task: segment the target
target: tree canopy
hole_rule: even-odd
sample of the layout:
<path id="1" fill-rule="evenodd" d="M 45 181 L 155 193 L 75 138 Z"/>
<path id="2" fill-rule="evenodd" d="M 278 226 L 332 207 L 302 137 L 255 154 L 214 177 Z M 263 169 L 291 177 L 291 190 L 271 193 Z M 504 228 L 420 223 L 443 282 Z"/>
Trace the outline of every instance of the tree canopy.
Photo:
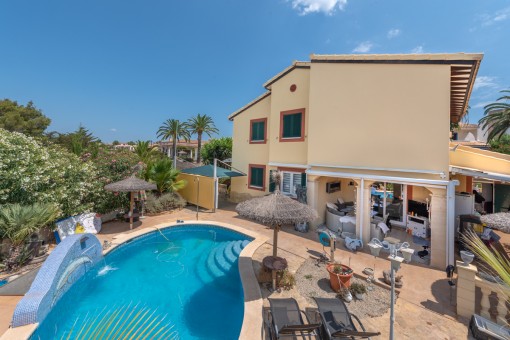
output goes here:
<path id="1" fill-rule="evenodd" d="M 216 158 L 223 161 L 224 160 L 232 157 L 232 137 L 221 137 L 223 138 L 214 139 L 210 140 L 202 149 L 201 156 L 202 156 L 202 160 L 204 164 L 211 164 L 214 162 L 214 158 Z"/>
<path id="2" fill-rule="evenodd" d="M 14 101 L 7 99 L 0 100 L 0 128 L 13 132 L 17 132 L 32 136 L 40 136 L 52 121 L 43 114 L 41 110 L 37 109 L 31 101 L 28 102 L 26 106 L 21 105 Z"/>
<path id="3" fill-rule="evenodd" d="M 487 139 L 489 143 L 499 139 L 504 136 L 506 132 L 510 129 L 510 90 L 504 90 L 500 91 L 503 95 L 494 102 L 485 106 L 484 116 L 479 121 L 480 126 L 484 129 L 488 131 Z"/>

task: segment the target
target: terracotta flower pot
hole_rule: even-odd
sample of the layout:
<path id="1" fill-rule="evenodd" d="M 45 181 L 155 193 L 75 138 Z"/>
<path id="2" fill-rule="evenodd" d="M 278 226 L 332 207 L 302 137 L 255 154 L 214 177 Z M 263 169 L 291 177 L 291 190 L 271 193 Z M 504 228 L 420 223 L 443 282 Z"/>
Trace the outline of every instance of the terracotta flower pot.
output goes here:
<path id="1" fill-rule="evenodd" d="M 326 268 L 330 276 L 330 283 L 331 287 L 334 291 L 339 292 L 341 287 L 345 288 L 349 288 L 351 284 L 351 279 L 353 272 L 350 267 L 344 265 L 340 265 L 344 271 L 351 271 L 347 274 L 337 273 L 334 272 L 334 268 L 340 264 L 328 264 Z"/>

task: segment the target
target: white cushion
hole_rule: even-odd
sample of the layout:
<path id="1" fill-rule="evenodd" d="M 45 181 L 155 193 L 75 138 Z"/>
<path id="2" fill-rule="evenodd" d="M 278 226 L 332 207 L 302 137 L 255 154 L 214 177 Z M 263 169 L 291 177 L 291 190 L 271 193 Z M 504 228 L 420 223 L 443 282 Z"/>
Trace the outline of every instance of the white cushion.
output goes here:
<path id="1" fill-rule="evenodd" d="M 327 202 L 326 204 L 328 208 L 335 210 L 336 210 L 338 209 L 336 205 L 333 203 Z"/>
<path id="2" fill-rule="evenodd" d="M 339 204 L 344 204 L 345 202 L 342 197 L 338 197 L 337 200 Z"/>
<path id="3" fill-rule="evenodd" d="M 97 234 L 101 229 L 101 217 L 96 217 L 96 213 L 84 213 L 84 214 L 73 216 L 59 221 L 55 223 L 57 228 L 58 233 L 62 241 L 66 236 L 76 233 L 75 232 L 76 226 L 78 223 L 82 226 L 85 233 L 90 233 Z"/>

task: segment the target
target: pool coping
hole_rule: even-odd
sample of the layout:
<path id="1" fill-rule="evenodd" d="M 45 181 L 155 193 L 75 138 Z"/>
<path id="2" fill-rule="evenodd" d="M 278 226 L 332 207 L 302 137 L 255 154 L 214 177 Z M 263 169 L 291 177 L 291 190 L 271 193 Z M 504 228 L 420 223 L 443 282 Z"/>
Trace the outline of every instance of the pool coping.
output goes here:
<path id="1" fill-rule="evenodd" d="M 254 339 L 254 334 L 260 333 L 262 339 L 263 325 L 263 320 L 262 313 L 263 303 L 262 294 L 252 264 L 252 257 L 256 250 L 267 241 L 269 238 L 255 232 L 242 228 L 238 226 L 222 222 L 199 220 L 201 221 L 190 220 L 181 222 L 170 222 L 164 223 L 134 231 L 119 234 L 113 237 L 110 248 L 103 250 L 103 256 L 130 240 L 158 230 L 181 226 L 194 225 L 202 225 L 218 227 L 237 232 L 241 234 L 252 238 L 251 242 L 240 252 L 238 266 L 243 289 L 244 299 L 244 313 L 242 327 L 240 332 L 239 339 L 245 340 Z M 0 336 L 0 340 L 13 340 L 28 339 L 38 326 L 38 323 L 13 328 L 9 328 L 4 334 Z"/>

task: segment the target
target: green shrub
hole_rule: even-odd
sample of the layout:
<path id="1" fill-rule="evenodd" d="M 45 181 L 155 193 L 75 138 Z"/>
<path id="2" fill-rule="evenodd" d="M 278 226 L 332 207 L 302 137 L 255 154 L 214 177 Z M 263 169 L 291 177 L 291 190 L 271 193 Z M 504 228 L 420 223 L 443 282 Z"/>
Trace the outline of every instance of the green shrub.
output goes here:
<path id="1" fill-rule="evenodd" d="M 55 203 L 60 209 L 63 216 L 69 216 L 92 210 L 93 206 L 93 200 L 103 188 L 97 181 L 97 172 L 93 165 L 87 162 L 83 162 L 76 156 L 55 145 L 44 146 L 33 138 L 20 133 L 10 132 L 0 128 L 0 205 L 11 203 L 18 203 L 24 205 L 30 205 L 36 203 Z"/>
<path id="2" fill-rule="evenodd" d="M 367 289 L 365 284 L 356 282 L 353 282 L 350 287 L 351 292 L 354 294 L 363 294 L 367 293 Z"/>
<path id="3" fill-rule="evenodd" d="M 295 279 L 294 275 L 289 272 L 288 270 L 284 270 L 283 272 L 279 272 L 277 276 L 277 287 L 285 290 L 289 290 L 293 288 L 296 282 Z"/>
<path id="4" fill-rule="evenodd" d="M 147 200 L 145 203 L 145 209 L 147 213 L 151 214 L 155 214 L 176 209 L 181 209 L 186 205 L 186 201 L 177 193 L 167 193 L 160 196 L 157 196 L 151 193 L 147 193 Z"/>
<path id="5" fill-rule="evenodd" d="M 107 191 L 103 189 L 105 185 L 122 180 L 133 174 L 135 165 L 138 165 L 138 158 L 135 153 L 128 150 L 109 149 L 101 146 L 97 151 L 95 156 L 89 153 L 82 154 L 82 160 L 92 165 L 97 171 L 97 176 L 95 181 L 101 190 L 97 191 L 93 199 L 95 212 L 103 213 L 108 213 L 117 209 L 129 207 L 129 195 L 122 193 L 115 193 Z"/>

